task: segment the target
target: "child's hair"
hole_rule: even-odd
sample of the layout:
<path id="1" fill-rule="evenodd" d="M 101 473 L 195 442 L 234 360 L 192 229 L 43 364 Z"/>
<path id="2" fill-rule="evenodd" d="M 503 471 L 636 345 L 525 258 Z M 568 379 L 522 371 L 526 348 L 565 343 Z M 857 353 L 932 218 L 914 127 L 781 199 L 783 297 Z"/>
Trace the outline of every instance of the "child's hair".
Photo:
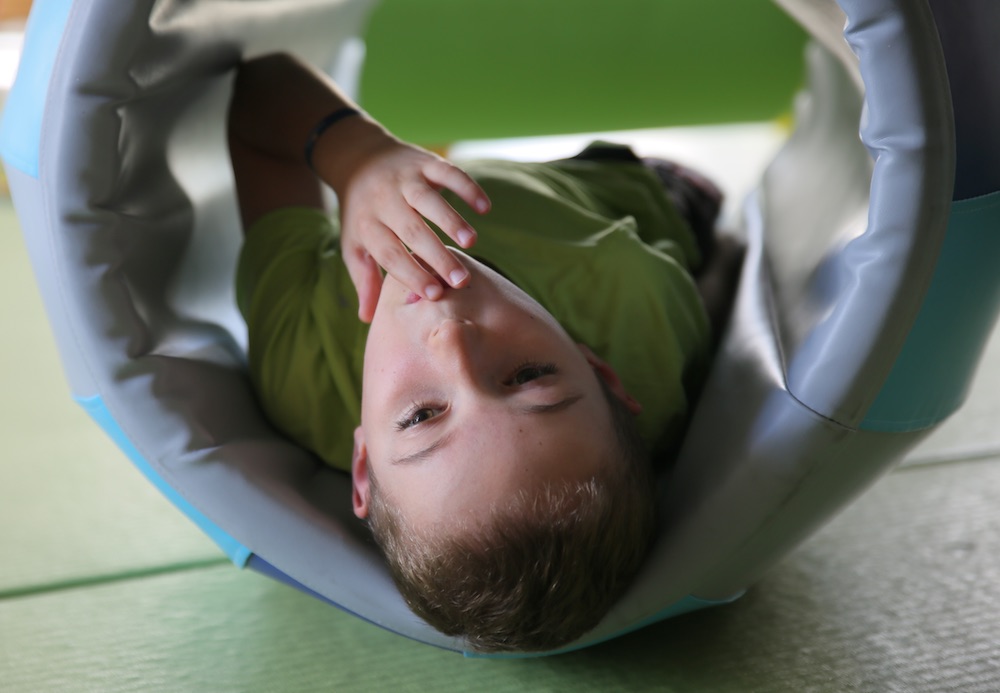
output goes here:
<path id="1" fill-rule="evenodd" d="M 370 480 L 370 527 L 387 560 L 394 580 L 412 611 L 446 635 L 463 635 L 476 651 L 551 651 L 574 641 L 598 623 L 635 576 L 646 555 L 655 530 L 655 485 L 648 454 L 635 426 L 634 415 L 604 387 L 611 410 L 619 459 L 605 460 L 600 472 L 588 481 L 547 486 L 536 492 L 517 494 L 512 501 L 496 508 L 484 526 L 449 532 L 447 536 L 424 536 L 405 526 L 404 517 L 380 496 L 374 475 Z"/>

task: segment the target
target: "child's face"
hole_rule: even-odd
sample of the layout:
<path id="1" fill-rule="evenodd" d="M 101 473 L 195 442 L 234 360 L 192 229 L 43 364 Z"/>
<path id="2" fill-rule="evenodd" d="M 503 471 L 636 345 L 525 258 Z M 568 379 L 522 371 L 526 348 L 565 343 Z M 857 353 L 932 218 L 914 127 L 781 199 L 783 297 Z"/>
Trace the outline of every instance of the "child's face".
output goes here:
<path id="1" fill-rule="evenodd" d="M 355 513 L 366 518 L 369 498 L 368 466 L 378 478 L 380 490 L 412 527 L 445 528 L 452 522 L 483 520 L 492 505 L 514 493 L 553 481 L 585 479 L 593 476 L 602 460 L 615 459 L 610 409 L 597 379 L 604 376 L 614 393 L 633 406 L 606 365 L 574 342 L 547 311 L 504 277 L 456 250 L 472 275 L 466 289 L 447 289 L 439 301 L 420 300 L 389 276 L 385 281 L 366 344 L 361 424 L 356 433 L 353 469 Z"/>

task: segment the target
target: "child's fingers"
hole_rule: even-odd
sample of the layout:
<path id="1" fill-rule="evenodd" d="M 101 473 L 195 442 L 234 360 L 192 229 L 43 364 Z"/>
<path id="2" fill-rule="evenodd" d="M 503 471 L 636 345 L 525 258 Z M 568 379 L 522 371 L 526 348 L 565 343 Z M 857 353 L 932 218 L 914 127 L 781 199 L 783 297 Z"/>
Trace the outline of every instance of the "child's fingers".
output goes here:
<path id="1" fill-rule="evenodd" d="M 479 184 L 460 168 L 444 160 L 439 160 L 428 164 L 424 170 L 424 174 L 428 181 L 435 185 L 452 191 L 478 213 L 483 214 L 489 211 L 491 204 L 489 198 Z"/>
<path id="2" fill-rule="evenodd" d="M 467 270 L 458 258 L 448 250 L 438 237 L 427 225 L 422 217 L 412 208 L 402 203 L 398 208 L 389 211 L 383 218 L 383 222 L 387 223 L 398 238 L 418 257 L 448 284 L 454 288 L 458 288 L 464 285 L 469 275 Z"/>
<path id="3" fill-rule="evenodd" d="M 466 221 L 441 195 L 438 191 L 423 182 L 411 184 L 403 193 L 405 201 L 423 217 L 435 224 L 462 248 L 470 248 L 475 241 L 475 231 Z"/>
<path id="4" fill-rule="evenodd" d="M 380 222 L 372 221 L 373 226 L 366 234 L 367 239 L 366 249 L 382 268 L 408 289 L 430 300 L 435 300 L 442 295 L 443 290 L 437 279 L 420 264 L 401 242 L 398 228 L 391 229 Z M 425 227 L 426 233 L 440 243 L 429 229 Z M 437 272 L 437 268 L 431 265 Z"/>

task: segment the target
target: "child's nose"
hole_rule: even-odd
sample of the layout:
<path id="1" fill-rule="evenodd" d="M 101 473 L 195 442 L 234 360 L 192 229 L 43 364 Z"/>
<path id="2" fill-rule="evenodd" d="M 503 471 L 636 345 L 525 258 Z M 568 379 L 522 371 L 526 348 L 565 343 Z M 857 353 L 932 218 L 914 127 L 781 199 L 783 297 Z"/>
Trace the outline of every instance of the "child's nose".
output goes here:
<path id="1" fill-rule="evenodd" d="M 448 318 L 439 323 L 431 332 L 428 347 L 443 357 L 459 371 L 473 370 L 476 364 L 477 350 L 480 334 L 479 328 L 473 323 L 467 320 L 452 318 Z"/>
<path id="2" fill-rule="evenodd" d="M 475 326 L 468 320 L 456 318 L 446 318 L 433 328 L 430 334 L 430 344 L 438 348 L 451 349 L 465 346 L 474 336 Z"/>

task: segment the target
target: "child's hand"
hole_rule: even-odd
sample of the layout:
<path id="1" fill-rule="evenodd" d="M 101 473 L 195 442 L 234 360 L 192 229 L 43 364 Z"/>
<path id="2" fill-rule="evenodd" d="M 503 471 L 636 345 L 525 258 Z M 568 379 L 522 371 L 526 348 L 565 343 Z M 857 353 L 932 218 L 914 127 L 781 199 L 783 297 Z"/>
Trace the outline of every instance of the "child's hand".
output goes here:
<path id="1" fill-rule="evenodd" d="M 479 213 L 489 211 L 489 199 L 479 185 L 461 169 L 434 154 L 392 138 L 381 137 L 373 144 L 364 148 L 364 155 L 356 159 L 349 176 L 337 186 L 341 209 L 342 231 L 341 244 L 344 260 L 359 297 L 359 319 L 369 323 L 374 314 L 382 283 L 381 267 L 410 290 L 430 300 L 439 298 L 444 290 L 429 268 L 454 288 L 462 287 L 468 280 L 468 271 L 428 226 L 425 219 L 435 224 L 462 248 L 469 248 L 475 241 L 475 231 L 438 192 L 443 188 L 452 191 Z"/>
<path id="2" fill-rule="evenodd" d="M 467 281 L 468 273 L 460 261 L 448 251 L 423 220 L 433 222 L 464 249 L 475 243 L 475 232 L 438 192 L 444 188 L 452 191 L 479 213 L 487 212 L 491 203 L 481 188 L 460 169 L 423 149 L 401 142 L 344 95 L 326 76 L 291 54 L 270 54 L 241 63 L 235 83 L 228 124 L 230 150 L 244 229 L 272 210 L 296 205 L 323 209 L 320 180 L 335 189 L 341 207 L 343 257 L 359 297 L 359 318 L 371 322 L 383 282 L 379 265 L 413 292 L 434 301 L 444 291 L 431 270 L 456 289 Z M 347 109 L 353 114 L 324 125 L 325 116 Z"/>

